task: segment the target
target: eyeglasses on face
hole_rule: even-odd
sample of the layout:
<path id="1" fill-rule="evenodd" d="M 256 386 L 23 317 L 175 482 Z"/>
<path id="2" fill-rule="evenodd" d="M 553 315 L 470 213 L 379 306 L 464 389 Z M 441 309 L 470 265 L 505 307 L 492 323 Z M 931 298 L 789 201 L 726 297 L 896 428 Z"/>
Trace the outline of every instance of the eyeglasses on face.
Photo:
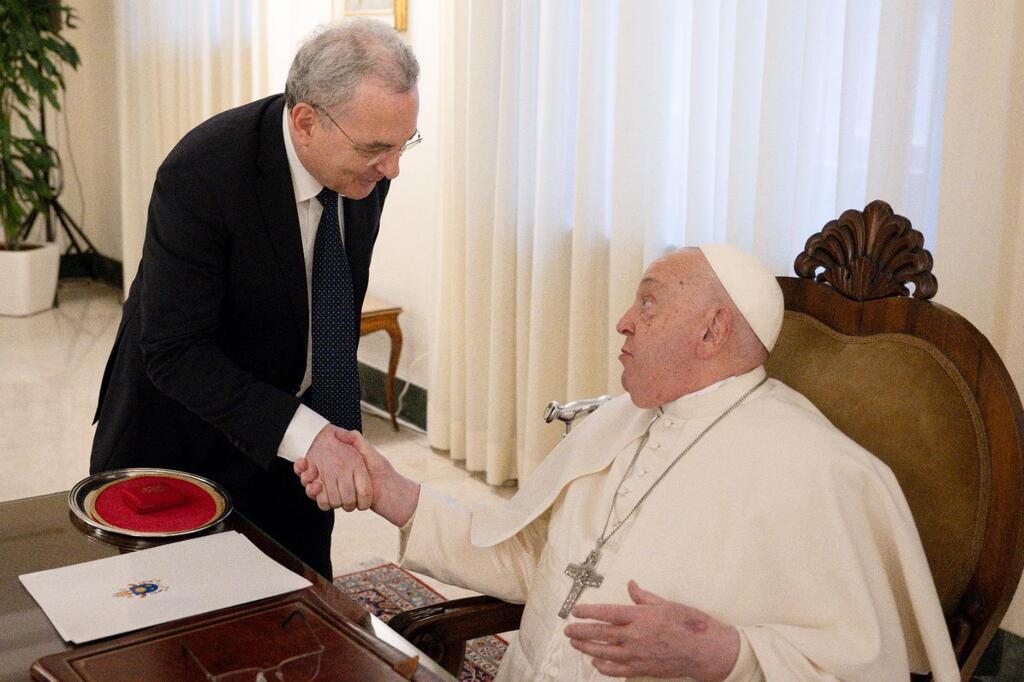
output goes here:
<path id="1" fill-rule="evenodd" d="M 366 160 L 366 166 L 373 166 L 386 157 L 396 153 L 400 156 L 413 147 L 421 143 L 423 139 L 418 129 L 414 131 L 411 137 L 402 145 L 383 148 L 370 148 L 358 143 L 337 123 L 326 109 L 318 105 L 313 105 L 315 109 L 324 114 L 331 122 L 346 138 L 357 153 Z"/>

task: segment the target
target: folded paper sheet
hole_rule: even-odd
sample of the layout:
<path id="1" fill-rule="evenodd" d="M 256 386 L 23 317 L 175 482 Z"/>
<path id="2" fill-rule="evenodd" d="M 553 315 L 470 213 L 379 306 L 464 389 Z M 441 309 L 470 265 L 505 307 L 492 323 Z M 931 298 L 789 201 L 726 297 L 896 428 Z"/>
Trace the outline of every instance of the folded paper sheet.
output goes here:
<path id="1" fill-rule="evenodd" d="M 18 576 L 21 582 L 47 615 L 62 638 L 72 643 L 81 643 L 265 598 L 308 587 L 310 582 L 280 565 L 264 554 L 241 534 L 231 531 L 173 543 L 124 555 Z"/>

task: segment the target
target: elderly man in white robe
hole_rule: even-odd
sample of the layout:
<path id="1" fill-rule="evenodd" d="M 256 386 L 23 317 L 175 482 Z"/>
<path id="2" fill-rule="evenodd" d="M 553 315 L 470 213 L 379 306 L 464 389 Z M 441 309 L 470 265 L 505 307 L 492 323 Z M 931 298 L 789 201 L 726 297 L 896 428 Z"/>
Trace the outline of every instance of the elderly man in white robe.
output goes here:
<path id="1" fill-rule="evenodd" d="M 679 250 L 653 263 L 642 277 L 635 299 L 616 327 L 625 338 L 620 356 L 625 394 L 604 405 L 565 438 L 505 505 L 471 510 L 403 477 L 357 432 L 339 436 L 360 455 L 344 485 L 326 491 L 313 469 L 300 460 L 295 471 L 322 508 L 371 509 L 401 528 L 401 565 L 444 581 L 525 605 L 520 631 L 501 664 L 498 680 L 586 680 L 612 678 L 679 678 L 701 680 L 908 680 L 910 672 L 931 671 L 937 681 L 960 679 L 936 591 L 910 510 L 892 473 L 883 463 L 841 433 L 803 396 L 767 376 L 763 365 L 782 325 L 783 303 L 777 281 L 763 264 L 739 249 L 718 245 Z"/>

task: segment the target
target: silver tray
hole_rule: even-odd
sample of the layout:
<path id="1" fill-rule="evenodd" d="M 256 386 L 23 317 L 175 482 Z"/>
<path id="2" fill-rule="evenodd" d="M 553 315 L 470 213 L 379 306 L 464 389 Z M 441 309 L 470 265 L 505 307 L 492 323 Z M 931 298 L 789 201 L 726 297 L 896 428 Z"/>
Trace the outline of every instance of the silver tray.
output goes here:
<path id="1" fill-rule="evenodd" d="M 129 468 L 98 473 L 82 480 L 73 487 L 68 496 L 68 503 L 72 520 L 78 528 L 88 535 L 105 543 L 133 549 L 161 544 L 168 540 L 200 535 L 217 530 L 232 511 L 232 502 L 229 494 L 222 486 L 206 478 L 185 472 L 160 468 Z M 109 484 L 142 476 L 169 475 L 187 480 L 211 491 L 222 498 L 223 506 L 217 514 L 202 526 L 185 530 L 165 532 L 135 531 L 110 525 L 90 514 L 87 501 L 92 494 Z"/>

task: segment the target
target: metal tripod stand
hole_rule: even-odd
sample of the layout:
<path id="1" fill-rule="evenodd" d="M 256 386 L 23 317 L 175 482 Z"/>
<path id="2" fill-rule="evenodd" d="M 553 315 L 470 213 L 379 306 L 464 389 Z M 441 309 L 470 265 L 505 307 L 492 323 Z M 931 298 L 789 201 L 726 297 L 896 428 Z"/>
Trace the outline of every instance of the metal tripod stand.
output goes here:
<path id="1" fill-rule="evenodd" d="M 94 259 L 98 252 L 95 247 L 76 222 L 68 213 L 58 199 L 64 187 L 62 170 L 59 183 L 55 186 L 50 185 L 50 175 L 53 169 L 47 172 L 47 183 L 51 188 L 50 196 L 45 199 L 42 208 L 34 206 L 21 225 L 21 238 L 25 240 L 33 228 L 41 213 L 45 221 L 45 236 L 47 241 L 55 242 L 54 221 L 59 222 L 68 238 L 68 245 L 63 255 L 75 254 L 84 256 L 92 279 L 96 279 L 96 273 Z M 45 102 L 40 96 L 40 129 L 44 142 L 57 161 L 55 168 L 61 169 L 60 161 L 56 151 L 46 141 L 46 125 Z"/>

